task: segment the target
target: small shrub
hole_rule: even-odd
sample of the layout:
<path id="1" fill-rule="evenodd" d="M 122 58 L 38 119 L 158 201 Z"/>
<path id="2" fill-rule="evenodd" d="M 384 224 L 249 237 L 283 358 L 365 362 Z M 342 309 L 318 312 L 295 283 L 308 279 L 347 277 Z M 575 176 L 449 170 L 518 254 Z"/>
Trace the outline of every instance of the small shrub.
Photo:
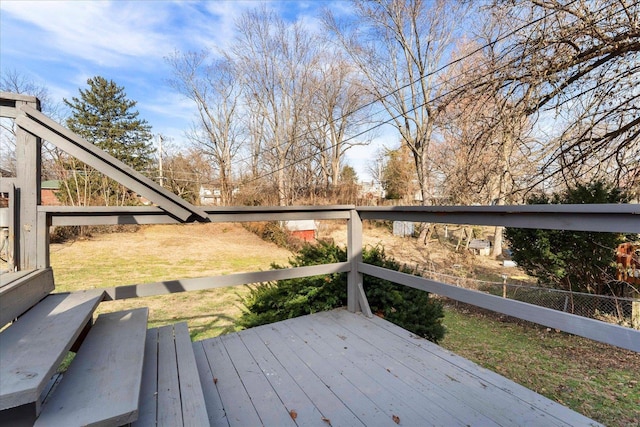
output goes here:
<path id="1" fill-rule="evenodd" d="M 278 222 L 270 221 L 272 222 L 254 222 L 244 223 L 245 228 L 267 242 L 273 243 L 280 247 L 294 251 L 299 251 L 302 247 L 304 242 L 302 240 L 295 237 L 286 230 L 281 227 Z"/>
<path id="2" fill-rule="evenodd" d="M 274 283 L 262 284 L 251 288 L 250 293 L 244 302 L 247 310 L 240 319 L 240 324 L 247 328 L 344 306 L 347 304 L 347 273 L 334 274 L 285 280 Z M 443 338 L 445 331 L 441 321 L 444 315 L 440 302 L 430 298 L 428 293 L 384 280 L 365 275 L 363 284 L 371 308 L 374 313 L 420 336 L 436 342 Z M 289 260 L 290 267 L 297 267 L 347 261 L 346 250 L 331 242 L 321 241 L 314 245 L 305 245 L 296 256 Z M 392 259 L 387 257 L 382 248 L 374 247 L 363 251 L 363 259 L 365 263 L 409 273 L 407 269 L 402 267 Z M 272 264 L 273 269 L 285 268 L 278 265 Z"/>

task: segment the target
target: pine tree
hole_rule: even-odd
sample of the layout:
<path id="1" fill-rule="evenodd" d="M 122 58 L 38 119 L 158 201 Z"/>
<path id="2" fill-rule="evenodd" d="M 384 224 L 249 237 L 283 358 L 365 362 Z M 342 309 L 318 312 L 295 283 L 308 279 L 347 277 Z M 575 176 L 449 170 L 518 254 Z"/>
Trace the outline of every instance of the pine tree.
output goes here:
<path id="1" fill-rule="evenodd" d="M 151 164 L 154 149 L 151 143 L 152 136 L 151 129 L 146 120 L 138 118 L 140 112 L 133 110 L 138 102 L 127 99 L 124 89 L 112 81 L 99 76 L 86 80 L 89 86 L 87 90 L 80 89 L 80 98 L 73 97 L 71 101 L 64 99 L 65 104 L 71 108 L 73 114 L 67 120 L 66 124 L 69 129 L 138 171 L 142 171 Z"/>
<path id="2" fill-rule="evenodd" d="M 127 98 L 124 88 L 111 81 L 99 76 L 87 79 L 88 89 L 79 89 L 80 96 L 64 101 L 71 110 L 71 115 L 66 122 L 67 127 L 72 131 L 124 163 L 139 171 L 143 172 L 152 164 L 154 149 L 151 142 L 152 138 L 151 127 L 146 120 L 138 118 L 139 112 L 134 109 L 137 103 Z M 135 199 L 130 191 L 112 180 L 100 175 L 94 170 L 85 165 L 80 165 L 70 160 L 67 168 L 70 176 L 65 180 L 65 189 L 63 193 L 71 204 L 84 205 L 91 204 L 118 205 L 135 204 Z"/>

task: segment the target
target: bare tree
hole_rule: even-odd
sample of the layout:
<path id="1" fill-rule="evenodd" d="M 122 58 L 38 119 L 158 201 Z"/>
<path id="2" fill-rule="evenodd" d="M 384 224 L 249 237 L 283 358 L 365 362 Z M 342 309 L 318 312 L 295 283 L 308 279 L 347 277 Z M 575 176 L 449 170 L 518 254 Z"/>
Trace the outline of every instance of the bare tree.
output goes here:
<path id="1" fill-rule="evenodd" d="M 346 152 L 355 145 L 365 145 L 370 143 L 370 137 L 354 137 L 370 121 L 369 116 L 371 97 L 363 90 L 361 78 L 356 68 L 339 52 L 329 50 L 328 46 L 322 53 L 321 63 L 314 75 L 314 96 L 311 107 L 308 111 L 308 136 L 316 147 L 318 167 L 320 168 L 322 185 L 335 190 L 339 186 L 342 169 L 342 163 Z"/>
<path id="2" fill-rule="evenodd" d="M 311 86 L 312 80 L 312 70 L 317 67 L 316 43 L 308 32 L 298 23 L 288 25 L 273 12 L 263 7 L 243 14 L 236 24 L 238 35 L 227 56 L 237 65 L 243 88 L 246 107 L 251 118 L 251 123 L 261 125 L 261 134 L 255 147 L 260 149 L 260 161 L 270 165 L 269 174 L 275 178 L 278 194 L 279 205 L 290 204 L 293 195 L 290 165 L 295 163 L 292 159 L 297 149 L 303 144 L 304 126 L 303 114 L 308 110 L 313 93 Z"/>
<path id="3" fill-rule="evenodd" d="M 572 2 L 532 0 L 516 0 L 509 3 L 496 2 L 492 11 L 505 15 L 502 24 L 520 28 L 504 47 L 502 54 L 503 63 L 512 64 L 502 72 L 502 83 L 513 87 L 511 93 L 531 92 L 526 114 L 553 113 L 556 125 L 561 130 L 543 166 L 541 179 L 561 173 L 568 180 L 576 180 L 588 172 L 593 176 L 614 177 L 618 183 L 633 171 L 640 155 L 640 3 L 634 0 L 577 0 Z"/>
<path id="4" fill-rule="evenodd" d="M 42 112 L 55 120 L 60 120 L 60 103 L 53 100 L 47 87 L 39 84 L 25 74 L 21 73 L 14 69 L 2 71 L 0 79 L 0 91 L 29 95 L 37 97 L 40 101 L 40 105 Z M 15 136 L 14 121 L 10 119 L 0 119 L 0 167 L 4 170 L 9 172 L 15 174 L 16 163 L 15 154 Z M 57 154 L 55 147 L 44 144 L 43 151 L 52 155 L 42 159 L 48 164 L 46 161 Z M 47 170 L 42 173 L 47 174 L 51 172 Z"/>
<path id="5" fill-rule="evenodd" d="M 392 119 L 393 125 L 398 129 L 402 141 L 412 153 L 420 187 L 423 204 L 428 204 L 432 196 L 433 168 L 431 155 L 434 133 L 443 108 L 447 101 L 437 81 L 435 72 L 442 64 L 451 46 L 451 42 L 461 10 L 458 2 L 439 0 L 432 2 L 417 0 L 379 0 L 375 1 L 353 0 L 356 21 L 344 23 L 338 22 L 329 12 L 325 18 L 326 24 L 365 77 L 368 83 L 368 89 L 373 97 L 379 101 Z"/>
<path id="6" fill-rule="evenodd" d="M 187 133 L 189 139 L 212 159 L 217 169 L 223 206 L 229 203 L 233 186 L 232 179 L 232 161 L 242 142 L 241 121 L 239 110 L 239 84 L 232 62 L 225 60 L 210 61 L 208 52 L 189 52 L 182 54 L 176 52 L 167 58 L 174 75 L 169 84 L 194 102 L 198 112 L 197 122 Z"/>
<path id="7" fill-rule="evenodd" d="M 200 204 L 200 195 L 201 189 L 210 188 L 214 183 L 215 172 L 209 158 L 210 156 L 206 150 L 193 147 L 186 150 L 179 150 L 175 148 L 169 150 L 164 162 L 164 178 L 166 188 L 188 201 L 194 204 Z M 221 191 L 221 203 L 223 195 Z"/>

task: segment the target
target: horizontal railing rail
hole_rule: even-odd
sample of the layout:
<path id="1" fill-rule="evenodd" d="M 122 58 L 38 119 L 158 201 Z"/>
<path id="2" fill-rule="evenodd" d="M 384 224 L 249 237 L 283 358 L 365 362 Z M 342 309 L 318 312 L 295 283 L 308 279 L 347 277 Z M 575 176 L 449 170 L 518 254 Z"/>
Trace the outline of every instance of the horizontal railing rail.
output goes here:
<path id="1" fill-rule="evenodd" d="M 545 326 L 630 350 L 640 352 L 640 331 L 600 321 L 515 300 L 505 298 L 436 281 L 367 264 L 361 263 L 358 270 L 365 274 L 449 298 L 458 301 Z"/>
<path id="2" fill-rule="evenodd" d="M 45 213 L 49 219 L 49 225 L 56 226 L 105 225 L 138 224 L 177 224 L 181 222 L 158 207 L 150 206 L 118 207 L 85 207 L 63 206 L 39 206 L 39 212 Z M 210 208 L 205 210 L 209 222 L 242 222 L 265 221 L 280 221 L 310 219 L 322 220 L 349 219 L 350 213 L 355 207 L 350 205 L 338 205 L 334 206 L 308 206 L 286 207 L 238 207 Z"/>
<path id="3" fill-rule="evenodd" d="M 350 271 L 350 264 L 346 262 L 310 266 L 279 269 L 264 271 L 232 274 L 221 276 L 216 276 L 197 278 L 191 278 L 150 283 L 129 285 L 105 288 L 106 300 L 116 300 L 151 296 L 175 293 L 179 292 L 204 290 L 231 286 L 244 285 L 290 279 L 340 273 Z"/>
<path id="4" fill-rule="evenodd" d="M 563 229 L 586 231 L 640 233 L 640 204 L 605 204 L 598 205 L 483 206 L 405 207 L 358 207 L 350 205 L 330 206 L 266 207 L 225 207 L 206 210 L 207 220 L 213 222 L 280 221 L 299 219 L 332 220 L 346 220 L 348 224 L 347 262 L 314 266 L 235 274 L 224 276 L 176 280 L 146 284 L 127 285 L 106 289 L 107 299 L 122 299 L 272 281 L 337 273 L 348 273 L 348 308 L 353 311 L 362 311 L 370 316 L 362 279 L 363 274 L 387 280 L 511 316 L 630 350 L 640 352 L 640 331 L 576 315 L 453 285 L 430 279 L 377 267 L 362 262 L 362 220 L 391 220 L 450 224 L 495 225 L 528 228 Z M 39 206 L 39 219 L 50 225 L 146 224 L 173 223 L 177 220 L 156 207 L 81 208 L 73 207 L 49 207 Z"/>
<path id="5" fill-rule="evenodd" d="M 557 229 L 580 231 L 635 233 L 640 233 L 640 204 L 568 204 L 564 205 L 552 204 L 545 205 L 485 206 L 440 206 L 418 207 L 411 206 L 405 207 L 400 206 L 388 207 L 356 207 L 362 219 L 369 219 L 452 224 L 460 224 L 494 226 L 502 226 L 518 228 Z"/>

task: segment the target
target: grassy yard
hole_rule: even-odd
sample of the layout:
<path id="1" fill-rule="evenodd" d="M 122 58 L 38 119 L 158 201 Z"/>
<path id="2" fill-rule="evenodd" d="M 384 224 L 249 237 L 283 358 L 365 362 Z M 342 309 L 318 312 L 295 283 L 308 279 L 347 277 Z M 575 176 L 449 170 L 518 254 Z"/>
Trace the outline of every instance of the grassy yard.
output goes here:
<path id="1" fill-rule="evenodd" d="M 203 277 L 269 269 L 272 262 L 284 264 L 292 254 L 288 251 L 263 241 L 237 224 L 148 225 L 134 233 L 101 234 L 89 239 L 78 240 L 71 243 L 51 245 L 51 263 L 55 273 L 56 291 L 62 292 L 197 277 Z M 198 340 L 236 331 L 235 321 L 241 313 L 242 298 L 248 291 L 246 287 L 239 286 L 201 291 L 106 302 L 100 305 L 96 314 L 140 307 L 149 307 L 149 325 L 158 326 L 184 321 L 188 323 L 192 339 Z"/>
<path id="2" fill-rule="evenodd" d="M 640 354 L 624 350 L 522 321 L 517 321 L 461 304 L 452 303 L 447 308 L 444 322 L 448 332 L 440 345 L 462 356 L 517 382 L 522 385 L 608 426 L 640 426 Z"/>
<path id="3" fill-rule="evenodd" d="M 452 303 L 446 307 L 445 323 L 448 333 L 440 345 L 454 352 L 609 426 L 640 426 L 640 355 L 524 322 L 517 322 L 473 308 Z M 148 226 L 135 233 L 99 235 L 91 239 L 53 245 L 51 257 L 58 292 L 193 277 L 198 277 L 268 269 L 272 261 L 283 265 L 291 255 L 288 251 L 266 243 L 236 224 L 196 224 L 176 226 Z M 192 339 L 198 340 L 237 330 L 236 321 L 242 310 L 242 298 L 247 292 L 246 287 L 235 287 L 109 302 L 100 305 L 99 313 L 146 306 L 150 308 L 150 325 L 155 326 L 182 321 L 188 321 Z M 409 243 L 402 240 L 396 243 L 385 241 L 385 248 L 404 250 Z"/>

